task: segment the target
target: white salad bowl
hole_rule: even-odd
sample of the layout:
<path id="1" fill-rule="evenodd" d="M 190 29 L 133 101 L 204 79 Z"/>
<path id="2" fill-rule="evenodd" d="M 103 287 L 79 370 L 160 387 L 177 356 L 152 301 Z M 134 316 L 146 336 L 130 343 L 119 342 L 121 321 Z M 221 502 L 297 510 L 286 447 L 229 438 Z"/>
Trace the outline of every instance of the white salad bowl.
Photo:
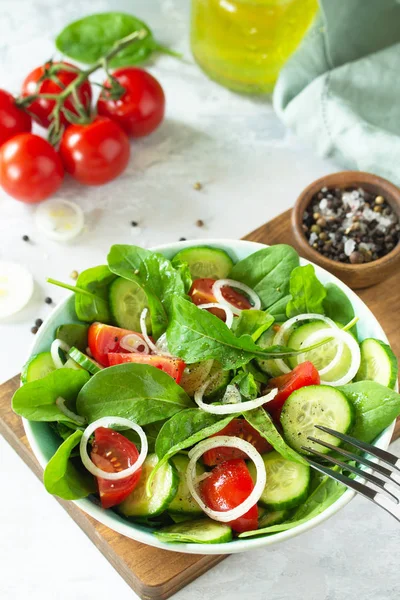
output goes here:
<path id="1" fill-rule="evenodd" d="M 102 509 L 89 498 L 75 501 L 76 505 L 86 513 L 111 529 L 127 537 L 148 545 L 173 551 L 196 554 L 229 554 L 253 550 L 279 543 L 294 537 L 322 523 L 340 510 L 354 498 L 355 492 L 348 489 L 340 498 L 319 515 L 300 525 L 286 531 L 259 538 L 237 539 L 231 542 L 218 544 L 170 543 L 160 541 L 151 532 L 149 528 L 126 520 L 114 511 Z M 343 290 L 352 303 L 355 313 L 359 318 L 358 327 L 361 338 L 372 337 L 388 342 L 387 338 L 382 328 L 370 310 L 354 292 L 334 276 L 319 266 L 314 265 L 317 276 L 324 284 L 332 282 Z M 255 242 L 221 239 L 223 240 L 200 240 L 179 242 L 158 246 L 151 249 L 161 253 L 168 258 L 172 258 L 178 251 L 191 246 L 204 245 L 223 249 L 235 260 L 240 260 L 266 246 Z M 73 293 L 55 308 L 42 325 L 32 347 L 31 354 L 35 354 L 49 349 L 56 329 L 61 324 L 78 322 L 74 309 Z M 58 447 L 60 441 L 46 422 L 33 422 L 23 419 L 25 431 L 31 448 L 43 469 Z M 390 442 L 395 423 L 393 422 L 375 441 L 375 446 L 386 450 Z M 310 264 L 307 260 L 301 258 L 301 265 Z"/>

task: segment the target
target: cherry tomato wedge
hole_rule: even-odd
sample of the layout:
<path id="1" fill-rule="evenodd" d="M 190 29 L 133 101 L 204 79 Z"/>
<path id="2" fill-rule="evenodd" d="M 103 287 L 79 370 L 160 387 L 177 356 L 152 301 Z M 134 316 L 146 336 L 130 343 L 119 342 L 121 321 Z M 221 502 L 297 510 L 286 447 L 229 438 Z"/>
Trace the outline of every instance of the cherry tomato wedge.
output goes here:
<path id="1" fill-rule="evenodd" d="M 239 505 L 249 496 L 253 489 L 254 485 L 248 469 L 244 460 L 240 459 L 233 459 L 224 462 L 218 465 L 211 471 L 211 475 L 201 482 L 199 488 L 200 494 L 203 500 L 209 508 L 218 511 L 227 511 Z M 256 503 L 250 510 L 240 517 L 228 523 L 234 531 L 240 533 L 246 531 L 257 529 L 258 519 L 258 511 Z"/>
<path id="2" fill-rule="evenodd" d="M 265 405 L 266 410 L 271 414 L 275 422 L 279 422 L 282 408 L 287 398 L 296 390 L 307 386 L 320 384 L 320 377 L 318 371 L 309 360 L 295 367 L 291 372 L 272 379 L 268 382 L 268 388 L 278 388 L 278 392 L 274 399 Z"/>
<path id="3" fill-rule="evenodd" d="M 136 462 L 139 456 L 139 453 L 134 443 L 129 440 L 121 434 L 108 428 L 100 427 L 95 430 L 94 437 L 94 442 L 91 452 L 91 459 L 95 465 L 104 471 L 112 473 L 121 471 L 128 468 Z M 97 477 L 97 480 L 102 507 L 106 509 L 121 503 L 133 490 L 139 481 L 141 474 L 141 467 L 135 473 L 125 478 L 118 480 L 109 480 Z"/>
<path id="4" fill-rule="evenodd" d="M 266 439 L 261 436 L 245 419 L 235 418 L 225 427 L 211 437 L 223 435 L 228 436 L 234 436 L 245 440 L 252 444 L 261 455 L 273 449 Z M 207 451 L 203 455 L 203 462 L 208 466 L 213 466 L 227 460 L 239 458 L 244 459 L 248 458 L 246 454 L 239 449 L 231 447 L 218 447 Z"/>
<path id="5" fill-rule="evenodd" d="M 180 381 L 186 365 L 182 359 L 157 355 L 145 355 L 131 352 L 133 353 L 109 353 L 108 355 L 109 365 L 112 366 L 125 363 L 147 364 L 163 371 L 172 377 L 178 384 Z"/>
<path id="6" fill-rule="evenodd" d="M 25 112 L 16 106 L 14 97 L 11 94 L 4 90 L 0 89 L 0 146 L 7 141 L 18 134 L 23 133 L 30 132 L 32 125 L 31 117 Z"/>
<path id="7" fill-rule="evenodd" d="M 100 323 L 94 323 L 89 327 L 88 336 L 88 345 L 93 358 L 103 366 L 109 366 L 108 353 L 123 353 L 127 351 L 121 347 L 119 343 L 124 336 L 134 333 L 142 338 L 141 334 L 129 330 Z"/>
<path id="8" fill-rule="evenodd" d="M 22 95 L 25 97 L 38 93 L 47 94 L 58 94 L 73 81 L 77 78 L 78 73 L 71 70 L 58 70 L 56 74 L 59 84 L 54 79 L 46 78 L 42 79 L 45 73 L 45 69 L 49 67 L 49 63 L 34 69 L 25 79 L 22 86 Z M 41 97 L 33 101 L 28 107 L 29 110 L 35 120 L 44 127 L 48 127 L 50 123 L 50 117 L 55 105 L 55 101 L 50 99 Z M 90 106 L 92 94 L 90 83 L 86 80 L 77 89 L 78 99 L 87 110 Z M 75 115 L 78 115 L 72 97 L 68 96 L 63 106 Z M 73 69 L 74 67 L 71 63 L 65 62 L 54 62 L 53 66 L 64 66 Z M 65 126 L 70 124 L 64 114 L 61 114 L 61 123 Z"/>
<path id="9" fill-rule="evenodd" d="M 212 287 L 216 280 L 208 278 L 201 278 L 193 281 L 189 294 L 194 304 L 198 305 L 208 303 L 216 302 L 216 298 L 213 294 Z M 252 305 L 246 297 L 235 290 L 228 286 L 224 286 L 221 291 L 224 298 L 239 309 L 250 309 Z M 225 311 L 216 308 L 212 308 L 208 311 L 221 319 L 221 320 L 225 320 Z"/>

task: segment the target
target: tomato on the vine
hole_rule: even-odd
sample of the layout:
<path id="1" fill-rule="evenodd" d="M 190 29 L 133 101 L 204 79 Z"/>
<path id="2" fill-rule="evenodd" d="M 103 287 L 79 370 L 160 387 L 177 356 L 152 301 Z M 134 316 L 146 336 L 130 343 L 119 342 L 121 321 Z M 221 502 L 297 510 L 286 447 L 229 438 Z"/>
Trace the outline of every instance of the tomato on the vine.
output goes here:
<path id="1" fill-rule="evenodd" d="M 61 159 L 51 144 L 39 136 L 29 133 L 22 133 L 12 138 L 3 144 L 0 149 L 0 184 L 9 195 L 19 200 L 29 203 L 35 203 L 44 200 L 56 191 L 62 183 L 64 172 Z"/>
<path id="2" fill-rule="evenodd" d="M 121 98 L 117 100 L 111 99 L 109 93 L 105 90 L 101 93 L 97 105 L 98 113 L 114 120 L 125 130 L 127 134 L 136 137 L 146 136 L 152 132 L 159 126 L 163 119 L 165 111 L 165 97 L 163 89 L 158 81 L 149 73 L 139 68 L 133 67 L 119 68 L 113 72 L 113 76 L 125 90 Z M 107 89 L 111 82 L 107 81 L 103 84 Z"/>
<path id="3" fill-rule="evenodd" d="M 0 146 L 13 137 L 21 133 L 30 132 L 32 124 L 30 116 L 16 105 L 14 97 L 11 94 L 4 90 L 0 89 Z"/>
<path id="4" fill-rule="evenodd" d="M 64 65 L 72 70 L 58 70 L 55 77 L 59 83 L 53 79 L 47 78 L 41 79 L 45 74 L 45 70 L 50 67 L 49 63 L 35 68 L 25 79 L 22 86 L 22 96 L 24 97 L 40 93 L 43 94 L 59 94 L 73 81 L 77 78 L 80 70 L 73 71 L 74 65 L 65 61 L 63 62 L 55 62 L 50 66 L 60 66 Z M 48 127 L 50 123 L 50 116 L 54 108 L 55 104 L 54 100 L 41 97 L 31 102 L 28 106 L 29 111 L 37 122 L 44 127 Z M 81 104 L 88 110 L 90 107 L 92 96 L 91 84 L 86 79 L 77 89 L 77 95 Z M 73 98 L 70 94 L 64 103 L 64 107 L 76 115 L 78 114 L 74 102 Z M 60 119 L 64 126 L 69 125 L 69 121 L 61 111 Z"/>
<path id="5" fill-rule="evenodd" d="M 96 117 L 91 123 L 70 125 L 64 133 L 60 146 L 60 152 L 66 171 L 81 183 L 88 185 L 102 185 L 114 179 L 124 171 L 128 163 L 130 154 L 130 145 L 127 135 L 118 124 L 105 117 Z"/>

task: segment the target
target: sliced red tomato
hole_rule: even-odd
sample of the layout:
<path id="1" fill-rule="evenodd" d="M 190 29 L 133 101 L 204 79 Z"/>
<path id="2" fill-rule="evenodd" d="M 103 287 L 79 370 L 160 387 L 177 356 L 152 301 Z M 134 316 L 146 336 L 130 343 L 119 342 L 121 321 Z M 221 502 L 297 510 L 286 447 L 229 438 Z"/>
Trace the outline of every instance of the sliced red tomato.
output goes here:
<path id="1" fill-rule="evenodd" d="M 94 323 L 89 327 L 88 336 L 88 344 L 93 358 L 103 366 L 109 366 L 108 354 L 111 353 L 127 352 L 120 345 L 120 340 L 126 335 L 134 333 L 139 336 L 142 337 L 141 333 L 134 332 L 129 330 L 100 323 Z"/>
<path id="2" fill-rule="evenodd" d="M 222 435 L 239 437 L 252 444 L 261 455 L 274 449 L 245 419 L 235 418 L 225 427 L 211 437 Z M 246 454 L 239 449 L 230 447 L 218 447 L 208 451 L 203 454 L 203 462 L 208 466 L 213 466 L 227 460 L 239 458 L 244 459 L 248 458 Z"/>
<path id="3" fill-rule="evenodd" d="M 272 379 L 268 382 L 268 388 L 278 388 L 278 393 L 273 400 L 267 403 L 265 407 L 273 418 L 275 422 L 279 422 L 282 408 L 287 398 L 296 390 L 307 386 L 320 384 L 320 377 L 318 371 L 309 360 L 295 367 L 291 372 Z"/>
<path id="4" fill-rule="evenodd" d="M 101 469 L 109 473 L 118 472 L 128 468 L 136 462 L 139 456 L 139 453 L 134 443 L 129 440 L 121 434 L 108 428 L 100 427 L 95 430 L 94 437 L 94 442 L 91 452 L 91 458 L 94 464 Z M 134 489 L 139 481 L 141 474 L 141 467 L 133 475 L 119 480 L 109 480 L 101 478 L 97 478 L 98 485 L 101 503 L 103 508 L 109 508 L 122 502 Z"/>
<path id="5" fill-rule="evenodd" d="M 194 304 L 198 305 L 208 303 L 216 302 L 216 298 L 213 294 L 212 287 L 216 280 L 208 278 L 196 279 L 192 284 L 189 294 Z M 238 308 L 243 309 L 250 309 L 252 305 L 246 297 L 229 286 L 224 286 L 221 291 L 224 298 L 229 302 Z M 221 319 L 221 320 L 225 320 L 225 311 L 216 308 L 212 308 L 208 311 Z"/>
<path id="6" fill-rule="evenodd" d="M 208 507 L 217 511 L 226 511 L 234 508 L 239 505 L 249 496 L 253 489 L 254 485 L 248 469 L 244 460 L 240 459 L 232 459 L 219 464 L 211 471 L 211 475 L 201 482 L 199 488 L 201 497 Z M 240 517 L 228 523 L 234 531 L 240 533 L 246 531 L 257 529 L 258 519 L 258 511 L 256 503 L 249 511 Z"/>
<path id="7" fill-rule="evenodd" d="M 185 368 L 185 364 L 183 360 L 178 358 L 156 355 L 146 355 L 135 353 L 109 353 L 108 356 L 109 366 L 112 366 L 125 363 L 130 363 L 145 364 L 156 367 L 169 375 L 178 383 L 180 382 L 183 372 Z"/>

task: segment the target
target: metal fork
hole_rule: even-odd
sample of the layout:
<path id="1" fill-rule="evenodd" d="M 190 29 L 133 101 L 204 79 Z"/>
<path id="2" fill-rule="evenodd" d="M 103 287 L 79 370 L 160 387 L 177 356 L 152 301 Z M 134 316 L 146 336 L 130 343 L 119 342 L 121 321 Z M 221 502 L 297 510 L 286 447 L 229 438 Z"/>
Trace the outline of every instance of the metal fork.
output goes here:
<path id="1" fill-rule="evenodd" d="M 371 469 L 372 473 L 341 461 L 330 455 L 321 453 L 313 448 L 304 446 L 301 448 L 327 462 L 338 466 L 343 470 L 349 471 L 375 486 L 379 491 L 366 484 L 351 478 L 340 472 L 335 471 L 306 456 L 303 457 L 313 468 L 350 488 L 380 506 L 400 522 L 400 458 L 386 451 L 324 426 L 315 425 L 316 428 L 333 436 L 376 458 L 390 468 L 369 460 L 362 455 L 355 454 L 345 449 L 310 436 L 307 439 L 339 454 L 348 459 Z M 379 473 L 384 479 L 374 474 L 374 472 Z M 389 489 L 392 485 L 393 492 Z"/>

